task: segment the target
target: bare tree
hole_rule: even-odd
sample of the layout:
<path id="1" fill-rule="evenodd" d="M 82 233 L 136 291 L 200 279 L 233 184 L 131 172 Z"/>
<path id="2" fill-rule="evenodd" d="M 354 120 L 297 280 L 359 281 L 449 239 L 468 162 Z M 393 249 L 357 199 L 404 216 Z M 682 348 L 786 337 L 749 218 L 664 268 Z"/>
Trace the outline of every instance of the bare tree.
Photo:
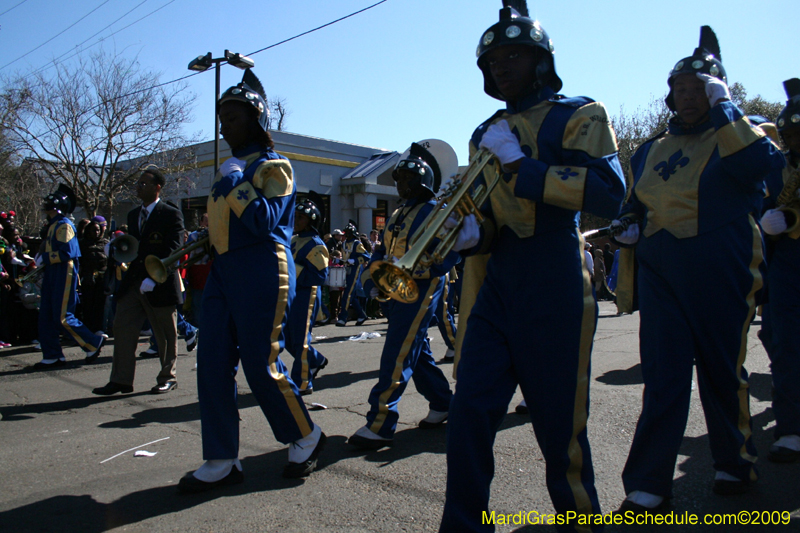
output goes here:
<path id="1" fill-rule="evenodd" d="M 284 131 L 285 129 L 287 117 L 291 114 L 287 106 L 287 100 L 283 97 L 277 96 L 268 100 L 268 105 L 270 109 L 270 116 L 268 128 L 279 131 Z"/>
<path id="2" fill-rule="evenodd" d="M 109 215 L 113 213 L 115 205 L 131 196 L 137 175 L 143 168 L 154 164 L 164 169 L 178 181 L 192 181 L 187 169 L 194 167 L 194 157 L 185 147 L 197 140 L 185 136 L 181 129 L 190 119 L 192 97 L 181 84 L 159 85 L 159 74 L 141 68 L 137 61 L 100 52 L 74 66 L 59 65 L 54 76 L 50 79 L 40 72 L 6 81 L 1 101 L 3 125 L 11 145 L 30 160 L 39 160 L 37 172 L 46 172 L 53 181 L 63 181 L 74 189 L 80 205 L 90 217 L 100 212 Z M 172 182 L 171 187 L 187 188 L 188 184 Z"/>

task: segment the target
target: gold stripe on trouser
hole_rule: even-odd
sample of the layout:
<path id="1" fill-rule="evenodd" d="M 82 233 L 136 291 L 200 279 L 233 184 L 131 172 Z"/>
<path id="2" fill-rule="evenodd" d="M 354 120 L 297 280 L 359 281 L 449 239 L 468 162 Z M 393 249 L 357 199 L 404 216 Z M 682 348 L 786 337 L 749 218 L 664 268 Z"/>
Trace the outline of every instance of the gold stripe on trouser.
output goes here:
<path id="1" fill-rule="evenodd" d="M 281 350 L 279 340 L 288 300 L 289 285 L 288 262 L 286 251 L 283 245 L 275 243 L 278 260 L 278 284 L 279 290 L 270 340 L 271 340 L 271 350 L 269 358 L 269 373 L 276 382 L 300 430 L 303 437 L 311 433 L 312 429 L 307 420 L 304 411 L 292 389 L 285 374 L 278 372 L 276 361 Z"/>
<path id="2" fill-rule="evenodd" d="M 453 366 L 453 378 L 457 378 L 457 368 L 460 361 L 461 351 L 467 330 L 467 323 L 471 310 L 475 303 L 480 289 L 486 276 L 486 267 L 491 254 L 481 254 L 467 257 L 465 262 L 461 292 L 459 298 L 459 308 L 455 348 L 455 356 Z"/>
<path id="3" fill-rule="evenodd" d="M 755 463 L 757 459 L 748 453 L 746 449 L 746 442 L 751 438 L 748 382 L 741 377 L 742 368 L 746 359 L 747 341 L 748 330 L 755 311 L 755 294 L 763 285 L 763 279 L 760 272 L 759 267 L 763 260 L 761 233 L 753 217 L 749 215 L 749 220 L 753 233 L 753 253 L 750 265 L 750 272 L 753 277 L 753 284 L 746 298 L 749 310 L 742 328 L 740 348 L 736 366 L 736 374 L 739 381 L 738 395 L 739 399 L 739 406 L 738 427 L 744 439 L 740 452 L 740 456 L 750 462 Z M 751 482 L 758 479 L 754 469 L 751 469 Z"/>
<path id="4" fill-rule="evenodd" d="M 450 283 L 449 279 L 449 275 L 446 275 L 442 294 L 443 312 L 441 319 L 444 325 L 444 329 L 451 344 L 455 345 L 455 335 L 453 331 L 452 324 L 448 318 L 448 313 L 449 309 L 447 300 L 449 295 L 449 287 Z"/>
<path id="5" fill-rule="evenodd" d="M 350 289 L 345 300 L 345 310 L 349 310 L 350 303 L 352 294 L 356 287 L 358 281 L 359 275 L 360 265 L 351 265 L 352 267 L 357 269 L 352 282 Z"/>
<path id="6" fill-rule="evenodd" d="M 588 414 L 586 405 L 588 396 L 589 382 L 588 369 L 590 361 L 592 342 L 595 328 L 596 314 L 596 303 L 592 290 L 592 286 L 583 251 L 585 243 L 581 237 L 579 254 L 581 259 L 583 290 L 583 309 L 579 350 L 579 356 L 573 417 L 573 430 L 568 451 L 570 462 L 567 472 L 567 478 L 575 500 L 577 514 L 589 514 L 593 512 L 591 501 L 581 479 L 581 473 L 583 466 L 583 451 L 578 442 L 578 435 L 586 429 Z M 589 526 L 576 526 L 579 531 L 590 531 Z"/>
<path id="7" fill-rule="evenodd" d="M 306 324 L 303 340 L 303 349 L 300 356 L 302 365 L 301 370 L 301 375 L 302 383 L 297 385 L 301 390 L 305 390 L 308 386 L 309 365 L 308 360 L 308 343 L 309 329 L 311 322 L 314 318 L 312 315 L 317 295 L 316 287 L 312 287 L 309 304 L 306 315 L 305 326 Z"/>
<path id="8" fill-rule="evenodd" d="M 71 327 L 66 321 L 66 317 L 69 299 L 72 288 L 72 280 L 74 276 L 74 262 L 70 260 L 66 263 L 67 267 L 67 272 L 65 280 L 64 290 L 62 300 L 62 304 L 60 312 L 60 322 L 63 327 L 84 350 L 92 351 L 97 350 L 97 348 L 86 343 Z"/>
<path id="9" fill-rule="evenodd" d="M 376 434 L 380 431 L 388 413 L 388 409 L 387 404 L 388 400 L 400 384 L 400 379 L 402 375 L 404 362 L 410 351 L 411 347 L 418 332 L 423 319 L 427 313 L 428 308 L 441 278 L 436 278 L 432 281 L 424 299 L 421 303 L 416 316 L 399 351 L 392 376 L 392 382 L 389 388 L 379 396 L 378 414 L 369 429 Z"/>

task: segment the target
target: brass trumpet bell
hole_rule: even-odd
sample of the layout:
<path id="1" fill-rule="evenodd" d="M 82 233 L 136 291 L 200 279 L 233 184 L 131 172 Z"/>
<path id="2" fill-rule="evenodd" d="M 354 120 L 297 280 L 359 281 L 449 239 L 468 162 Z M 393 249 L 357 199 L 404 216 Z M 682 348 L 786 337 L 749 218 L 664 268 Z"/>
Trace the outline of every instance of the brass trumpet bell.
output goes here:
<path id="1" fill-rule="evenodd" d="M 209 243 L 209 238 L 207 235 L 194 242 L 186 244 L 177 250 L 171 255 L 163 259 L 159 258 L 154 255 L 150 255 L 145 258 L 145 267 L 150 277 L 158 283 L 164 283 L 170 274 L 180 268 L 184 268 L 194 263 L 202 258 L 204 254 L 200 254 L 190 255 L 186 260 L 180 261 L 183 256 L 198 248 L 207 248 Z"/>
<path id="2" fill-rule="evenodd" d="M 374 282 L 380 291 L 382 297 L 378 301 L 386 301 L 388 297 L 396 300 L 402 303 L 412 303 L 418 300 L 419 294 L 418 286 L 411 276 L 401 267 L 399 267 L 387 261 L 376 261 L 370 265 L 370 274 Z"/>

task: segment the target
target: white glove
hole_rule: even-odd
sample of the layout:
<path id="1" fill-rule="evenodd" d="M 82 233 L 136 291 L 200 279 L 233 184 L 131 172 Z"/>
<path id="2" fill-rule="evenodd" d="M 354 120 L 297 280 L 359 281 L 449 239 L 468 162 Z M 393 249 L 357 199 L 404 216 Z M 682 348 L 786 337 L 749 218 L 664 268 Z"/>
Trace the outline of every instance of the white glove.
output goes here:
<path id="1" fill-rule="evenodd" d="M 246 161 L 231 157 L 224 162 L 220 167 L 219 172 L 221 176 L 227 176 L 235 172 L 242 172 L 246 166 Z"/>
<path id="2" fill-rule="evenodd" d="M 731 96 L 727 85 L 723 81 L 708 74 L 699 72 L 696 74 L 699 79 L 705 83 L 705 91 L 709 101 L 709 105 L 712 107 L 720 101 L 730 100 Z"/>
<path id="3" fill-rule="evenodd" d="M 463 223 L 453 246 L 453 251 L 459 251 L 471 248 L 477 245 L 480 239 L 480 230 L 475 216 L 471 214 L 463 219 Z"/>
<path id="4" fill-rule="evenodd" d="M 513 162 L 517 161 L 525 156 L 521 149 L 518 138 L 511 131 L 507 121 L 503 120 L 490 126 L 484 134 L 479 145 L 480 148 L 486 148 L 496 156 L 500 161 L 503 166 Z"/>
<path id="5" fill-rule="evenodd" d="M 620 243 L 625 244 L 632 245 L 637 243 L 639 239 L 640 232 L 638 223 L 631 223 L 625 231 L 615 237 L 615 240 Z M 616 221 L 617 224 L 620 222 L 616 220 L 612 222 L 612 227 Z"/>
<path id="6" fill-rule="evenodd" d="M 153 291 L 156 285 L 156 282 L 150 278 L 145 278 L 142 282 L 140 288 L 140 293 L 143 294 Z"/>
<path id="7" fill-rule="evenodd" d="M 761 227 L 766 234 L 773 235 L 777 235 L 786 231 L 788 227 L 784 213 L 775 209 L 770 209 L 765 212 L 761 219 Z"/>
<path id="8" fill-rule="evenodd" d="M 353 265 L 355 264 L 355 260 L 353 259 L 349 259 L 347 260 L 348 264 Z"/>
<path id="9" fill-rule="evenodd" d="M 380 290 L 376 287 L 372 287 L 369 294 L 370 299 L 374 299 L 378 298 L 380 294 Z"/>
<path id="10" fill-rule="evenodd" d="M 35 263 L 37 267 L 42 267 L 44 263 L 44 262 L 43 258 L 41 254 L 36 254 L 35 259 Z"/>

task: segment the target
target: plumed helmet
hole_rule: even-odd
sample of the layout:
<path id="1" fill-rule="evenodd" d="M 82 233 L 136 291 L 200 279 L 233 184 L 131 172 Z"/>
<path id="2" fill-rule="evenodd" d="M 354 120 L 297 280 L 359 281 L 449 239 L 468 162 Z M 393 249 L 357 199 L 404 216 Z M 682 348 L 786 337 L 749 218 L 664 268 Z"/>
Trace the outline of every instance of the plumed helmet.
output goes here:
<path id="1" fill-rule="evenodd" d="M 451 179 L 457 174 L 458 168 L 457 156 L 453 148 L 446 142 L 436 139 L 427 139 L 412 144 L 410 148 L 403 153 L 391 176 L 396 180 L 399 171 L 406 170 L 415 176 L 411 184 L 412 187 L 419 186 L 434 194 L 438 192 L 443 181 Z"/>
<path id="2" fill-rule="evenodd" d="M 231 87 L 225 91 L 218 101 L 217 112 L 224 103 L 232 101 L 237 101 L 245 103 L 253 107 L 255 111 L 257 120 L 262 129 L 266 132 L 268 129 L 270 114 L 267 102 L 265 90 L 255 74 L 249 68 L 244 71 L 243 80 L 235 86 Z"/>
<path id="3" fill-rule="evenodd" d="M 555 70 L 554 61 L 554 46 L 552 40 L 539 22 L 529 18 L 526 0 L 503 0 L 503 7 L 500 11 L 499 21 L 483 33 L 476 52 L 478 65 L 484 75 L 484 91 L 489 95 L 500 100 L 504 100 L 492 77 L 485 54 L 490 50 L 507 45 L 523 45 L 542 49 L 541 59 L 535 68 L 537 89 L 547 85 L 555 92 L 560 91 L 563 85 Z"/>
<path id="4" fill-rule="evenodd" d="M 298 202 L 296 206 L 296 212 L 305 214 L 311 221 L 312 228 L 319 234 L 321 231 L 325 220 L 324 207 L 324 201 L 321 195 L 312 190 L 308 193 L 306 197 Z"/>
<path id="5" fill-rule="evenodd" d="M 675 78 L 680 75 L 702 73 L 708 74 L 721 80 L 727 84 L 726 72 L 722 64 L 720 49 L 716 35 L 710 26 L 701 26 L 699 46 L 694 51 L 692 56 L 686 57 L 677 62 L 669 74 L 668 83 L 670 90 L 665 100 L 670 110 L 674 112 L 676 110 L 674 101 L 673 86 Z"/>
<path id="6" fill-rule="evenodd" d="M 63 214 L 68 214 L 73 212 L 77 203 L 77 199 L 72 188 L 64 184 L 59 184 L 58 188 L 44 198 L 43 205 L 43 211 L 55 210 Z"/>
<path id="7" fill-rule="evenodd" d="M 800 127 L 800 79 L 793 78 L 788 80 L 784 81 L 784 88 L 788 99 L 786 105 L 779 115 L 777 122 L 778 131 L 782 132 L 788 129 L 796 127 Z"/>
<path id="8" fill-rule="evenodd" d="M 350 219 L 347 225 L 344 229 L 344 234 L 347 240 L 358 236 L 358 231 L 356 223 L 354 220 Z"/>

